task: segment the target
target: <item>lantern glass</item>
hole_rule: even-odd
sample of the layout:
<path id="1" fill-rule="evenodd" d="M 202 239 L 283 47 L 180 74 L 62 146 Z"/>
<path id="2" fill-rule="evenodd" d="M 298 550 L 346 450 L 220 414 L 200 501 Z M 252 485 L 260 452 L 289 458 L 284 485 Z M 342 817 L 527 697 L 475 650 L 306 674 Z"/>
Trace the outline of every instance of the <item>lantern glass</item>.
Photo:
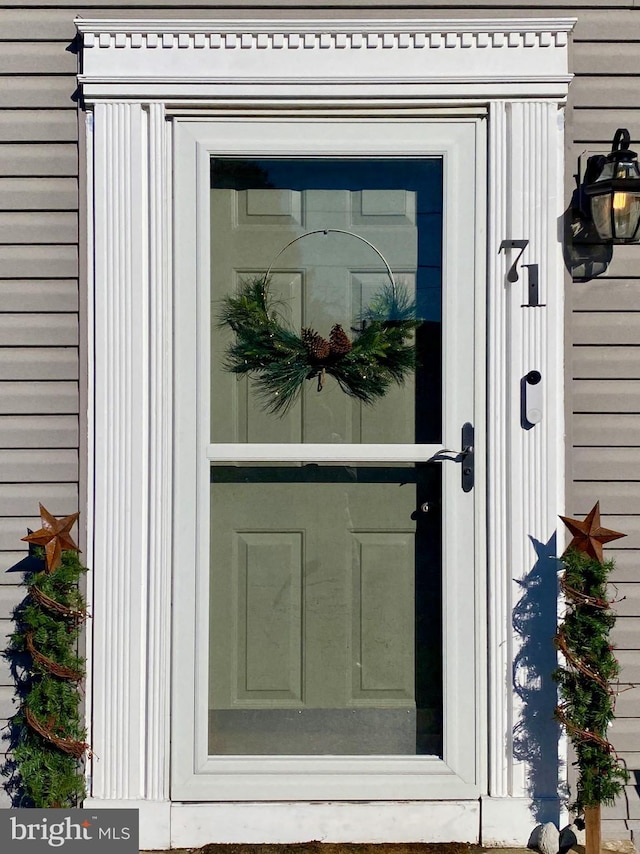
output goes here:
<path id="1" fill-rule="evenodd" d="M 618 160 L 605 163 L 601 173 L 592 188 L 591 209 L 593 221 L 600 237 L 605 240 L 630 241 L 638 239 L 637 234 L 640 221 L 640 189 L 626 189 L 617 182 L 629 180 L 633 182 L 640 178 L 640 171 L 637 160 Z M 597 185 L 602 183 L 602 191 L 598 194 Z"/>

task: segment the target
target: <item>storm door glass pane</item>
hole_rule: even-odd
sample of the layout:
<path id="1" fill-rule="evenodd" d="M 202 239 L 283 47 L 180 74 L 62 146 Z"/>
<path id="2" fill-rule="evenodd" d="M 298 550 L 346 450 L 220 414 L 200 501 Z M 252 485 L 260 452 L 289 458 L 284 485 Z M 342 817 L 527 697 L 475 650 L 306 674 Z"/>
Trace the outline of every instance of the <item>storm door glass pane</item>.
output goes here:
<path id="1" fill-rule="evenodd" d="M 434 464 L 402 465 L 306 465 L 212 465 L 211 469 L 211 544 L 209 670 L 209 752 L 213 755 L 243 754 L 282 755 L 442 755 L 442 706 L 440 466 Z"/>
<path id="2" fill-rule="evenodd" d="M 441 304 L 442 158 L 365 160 L 353 159 L 291 159 L 251 160 L 214 158 L 211 165 L 212 338 L 211 343 L 211 441 L 215 443 L 433 443 L 441 441 Z M 274 400 L 281 392 L 268 388 L 258 371 L 242 376 L 230 370 L 229 353 L 237 339 L 229 324 L 220 322 L 227 296 L 237 296 L 248 283 L 258 281 L 269 271 L 268 296 L 279 324 L 301 339 L 305 329 L 318 366 L 323 364 L 322 348 L 331 340 L 331 330 L 338 324 L 352 345 L 375 306 L 391 292 L 406 304 L 414 304 L 419 325 L 408 341 L 415 350 L 416 368 L 407 371 L 402 384 L 392 383 L 384 395 L 364 403 L 347 394 L 330 371 L 311 370 L 298 384 L 299 392 L 287 410 L 272 414 Z M 340 358 L 332 348 L 328 359 Z"/>

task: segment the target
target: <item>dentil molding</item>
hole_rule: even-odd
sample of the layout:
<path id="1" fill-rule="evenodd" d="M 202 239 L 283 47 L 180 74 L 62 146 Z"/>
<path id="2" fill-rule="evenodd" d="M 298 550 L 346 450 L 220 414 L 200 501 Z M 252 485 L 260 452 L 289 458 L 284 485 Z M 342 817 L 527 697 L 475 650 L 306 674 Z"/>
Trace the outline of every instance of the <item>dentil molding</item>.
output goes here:
<path id="1" fill-rule="evenodd" d="M 115 98 L 212 98 L 249 95 L 251 86 L 262 95 L 288 96 L 305 84 L 317 87 L 311 96 L 367 94 L 368 90 L 399 98 L 408 94 L 383 88 L 408 84 L 412 96 L 485 98 L 515 94 L 524 97 L 564 97 L 569 80 L 567 57 L 568 36 L 575 22 L 571 19 L 369 20 L 295 20 L 179 20 L 134 21 L 79 19 L 75 22 L 82 37 L 82 72 L 79 77 L 86 101 Z"/>

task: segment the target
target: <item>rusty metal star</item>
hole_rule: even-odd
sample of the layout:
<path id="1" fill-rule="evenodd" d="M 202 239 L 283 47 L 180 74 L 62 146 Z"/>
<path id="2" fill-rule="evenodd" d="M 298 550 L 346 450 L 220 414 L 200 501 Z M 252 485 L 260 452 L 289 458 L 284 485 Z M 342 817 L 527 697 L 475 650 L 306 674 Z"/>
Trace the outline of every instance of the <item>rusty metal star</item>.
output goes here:
<path id="1" fill-rule="evenodd" d="M 81 551 L 70 536 L 70 531 L 80 514 L 76 513 L 57 519 L 40 504 L 40 513 L 42 524 L 42 528 L 22 538 L 24 541 L 45 547 L 46 572 L 52 573 L 60 564 L 62 551 L 67 550 Z"/>
<path id="2" fill-rule="evenodd" d="M 597 502 L 586 518 L 582 521 L 562 516 L 560 517 L 574 537 L 564 553 L 572 549 L 583 552 L 603 564 L 604 559 L 603 554 L 603 544 L 626 536 L 626 534 L 601 527 L 599 502 Z"/>

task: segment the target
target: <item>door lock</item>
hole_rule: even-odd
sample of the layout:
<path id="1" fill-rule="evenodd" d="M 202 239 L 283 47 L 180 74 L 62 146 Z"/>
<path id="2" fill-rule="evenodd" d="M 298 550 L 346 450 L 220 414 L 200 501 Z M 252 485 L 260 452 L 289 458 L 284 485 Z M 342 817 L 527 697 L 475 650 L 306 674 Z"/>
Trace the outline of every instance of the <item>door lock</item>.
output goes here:
<path id="1" fill-rule="evenodd" d="M 461 462 L 462 468 L 461 483 L 463 492 L 468 493 L 473 489 L 474 483 L 474 471 L 475 467 L 474 454 L 474 427 L 470 422 L 466 422 L 462 428 L 462 441 Z"/>

